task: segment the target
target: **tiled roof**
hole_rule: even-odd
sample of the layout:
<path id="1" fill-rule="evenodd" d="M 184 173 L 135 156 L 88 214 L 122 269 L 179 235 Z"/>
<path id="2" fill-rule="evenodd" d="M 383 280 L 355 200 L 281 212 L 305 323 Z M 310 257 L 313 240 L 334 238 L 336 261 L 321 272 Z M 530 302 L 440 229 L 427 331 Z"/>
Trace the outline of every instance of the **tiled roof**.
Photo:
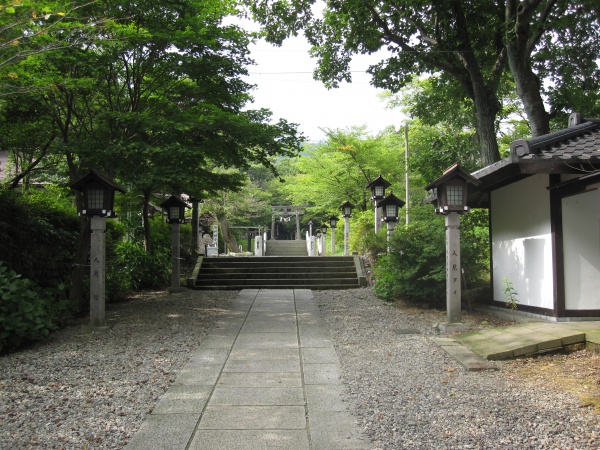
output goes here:
<path id="1" fill-rule="evenodd" d="M 565 129 L 527 140 L 516 140 L 511 143 L 510 156 L 471 174 L 481 182 L 478 189 L 469 191 L 469 207 L 485 207 L 488 203 L 488 192 L 498 187 L 514 182 L 533 174 L 574 174 L 582 176 L 600 171 L 600 119 L 580 119 L 576 113 L 570 116 L 570 127 Z"/>
<path id="2" fill-rule="evenodd" d="M 589 162 L 600 163 L 600 122 L 595 120 L 587 120 L 582 123 L 563 130 L 528 140 L 516 140 L 511 145 L 511 158 L 514 163 L 517 158 L 519 162 L 552 160 L 570 162 Z"/>

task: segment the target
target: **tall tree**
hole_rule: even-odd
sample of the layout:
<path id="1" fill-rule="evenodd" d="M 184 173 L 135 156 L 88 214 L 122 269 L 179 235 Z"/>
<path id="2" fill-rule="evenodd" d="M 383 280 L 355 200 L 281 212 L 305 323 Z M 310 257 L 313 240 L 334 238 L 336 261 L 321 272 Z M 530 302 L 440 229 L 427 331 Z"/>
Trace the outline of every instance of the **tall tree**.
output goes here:
<path id="1" fill-rule="evenodd" d="M 503 72 L 508 62 L 534 134 L 546 133 L 550 116 L 540 103 L 544 80 L 539 80 L 532 59 L 545 46 L 550 46 L 554 51 L 566 42 L 555 38 L 567 29 L 581 37 L 591 33 L 595 37 L 588 40 L 588 50 L 598 42 L 598 17 L 591 12 L 598 9 L 586 6 L 587 2 L 579 1 L 571 5 L 555 0 L 496 0 L 491 2 L 452 0 L 416 0 L 394 1 L 350 0 L 346 1 L 328 0 L 322 13 L 314 13 L 315 0 L 267 1 L 247 2 L 257 20 L 263 24 L 267 39 L 275 43 L 303 31 L 313 47 L 312 54 L 319 59 L 315 75 L 329 86 L 335 86 L 342 80 L 351 81 L 350 62 L 354 54 L 375 52 L 383 48 L 387 53 L 383 60 L 369 69 L 375 86 L 397 91 L 416 75 L 439 73 L 442 80 L 454 80 L 462 88 L 462 96 L 472 101 L 476 116 L 476 127 L 482 164 L 487 165 L 499 159 L 495 120 L 500 108 L 497 94 Z M 589 27 L 579 27 L 581 18 Z M 451 103 L 446 106 L 451 112 L 453 107 Z"/>
<path id="2" fill-rule="evenodd" d="M 0 4 L 0 68 L 9 67 L 27 58 L 44 52 L 84 45 L 101 28 L 106 20 L 103 15 L 87 16 L 80 12 L 96 0 L 73 1 L 67 0 L 10 0 Z"/>
<path id="3" fill-rule="evenodd" d="M 373 137 L 368 135 L 363 127 L 354 127 L 346 130 L 326 130 L 326 142 L 308 149 L 303 156 L 294 161 L 298 173 L 287 178 L 281 188 L 291 203 L 297 205 L 310 205 L 308 212 L 320 217 L 324 217 L 339 209 L 340 205 L 348 200 L 357 206 L 357 210 L 366 210 L 369 206 L 370 193 L 365 186 L 381 174 L 388 181 L 401 186 L 400 180 L 403 175 L 397 168 L 403 166 L 396 142 L 388 140 L 385 135 Z"/>
<path id="4" fill-rule="evenodd" d="M 242 80 L 251 61 L 248 56 L 249 34 L 238 27 L 224 24 L 224 17 L 236 13 L 234 1 L 208 0 L 165 1 L 143 0 L 134 4 L 100 0 L 89 5 L 84 13 L 91 15 L 109 15 L 114 19 L 99 31 L 92 44 L 37 55 L 26 59 L 13 68 L 17 76 L 10 79 L 12 86 L 31 88 L 26 91 L 44 101 L 52 121 L 52 127 L 60 137 L 55 143 L 67 158 L 69 178 L 75 179 L 88 167 L 98 167 L 141 196 L 145 219 L 149 204 L 156 194 L 210 191 L 237 187 L 237 176 L 216 170 L 222 167 L 243 170 L 256 161 L 274 170 L 271 156 L 292 155 L 299 150 L 302 139 L 295 126 L 282 119 L 274 124 L 268 110 L 244 110 L 250 99 L 250 86 Z M 146 239 L 150 247 L 149 227 L 146 223 Z"/>

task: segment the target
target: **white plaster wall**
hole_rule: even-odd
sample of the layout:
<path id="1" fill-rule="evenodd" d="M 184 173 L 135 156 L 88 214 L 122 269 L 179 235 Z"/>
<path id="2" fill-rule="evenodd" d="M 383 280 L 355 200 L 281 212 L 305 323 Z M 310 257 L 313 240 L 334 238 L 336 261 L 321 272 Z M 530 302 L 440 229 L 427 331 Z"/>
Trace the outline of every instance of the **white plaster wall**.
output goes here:
<path id="1" fill-rule="evenodd" d="M 549 309 L 554 309 L 553 286 L 552 249 L 550 219 L 550 198 L 548 190 L 548 175 L 534 175 L 505 187 L 491 192 L 491 214 L 494 300 L 505 302 L 503 278 L 509 278 L 518 294 L 517 299 L 520 304 Z"/>
<path id="2" fill-rule="evenodd" d="M 600 309 L 600 194 L 598 189 L 562 199 L 563 227 L 563 242 L 565 286 L 565 308 L 572 310 Z"/>

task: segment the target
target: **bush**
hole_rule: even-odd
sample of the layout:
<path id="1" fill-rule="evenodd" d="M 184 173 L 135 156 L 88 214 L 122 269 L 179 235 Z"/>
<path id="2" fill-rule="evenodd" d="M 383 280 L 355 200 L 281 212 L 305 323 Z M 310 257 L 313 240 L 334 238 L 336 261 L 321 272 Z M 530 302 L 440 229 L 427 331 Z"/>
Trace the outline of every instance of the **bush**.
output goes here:
<path id="1" fill-rule="evenodd" d="M 118 270 L 127 276 L 130 281 L 130 285 L 132 289 L 161 288 L 168 284 L 170 278 L 171 258 L 170 250 L 163 247 L 155 249 L 153 253 L 147 252 L 140 243 L 130 242 L 123 242 L 117 245 L 116 252 L 117 259 L 116 263 Z"/>
<path id="2" fill-rule="evenodd" d="M 66 308 L 66 302 L 64 298 L 58 301 L 50 290 L 39 288 L 36 284 L 13 271 L 8 269 L 4 263 L 0 261 L 0 352 L 15 349 L 24 343 L 46 337 L 56 326 Z"/>
<path id="3" fill-rule="evenodd" d="M 401 298 L 408 301 L 440 304 L 445 299 L 445 238 L 444 227 L 437 221 L 429 222 L 416 222 L 406 226 L 397 226 L 392 236 L 390 244 L 391 253 L 381 256 L 374 267 L 375 283 L 374 289 L 377 295 L 386 300 Z"/>
<path id="4" fill-rule="evenodd" d="M 80 225 L 75 208 L 69 202 L 61 190 L 49 186 L 45 189 L 31 190 L 23 194 L 7 189 L 0 188 L 0 253 L 8 268 L 44 287 L 55 287 L 63 283 L 68 283 L 73 270 L 73 256 Z"/>
<path id="5" fill-rule="evenodd" d="M 437 306 L 443 306 L 445 302 L 446 270 L 445 230 L 443 218 L 437 216 L 425 221 L 416 221 L 408 225 L 398 225 L 393 233 L 390 244 L 391 252 L 381 257 L 374 267 L 375 284 L 374 289 L 377 295 L 385 300 L 392 300 L 399 298 L 412 302 L 423 302 Z M 475 211 L 461 217 L 461 264 L 464 271 L 464 280 L 470 288 L 481 285 L 489 277 L 489 250 L 486 211 Z"/>
<path id="6" fill-rule="evenodd" d="M 152 289 L 163 288 L 170 283 L 171 259 L 171 227 L 160 218 L 151 220 L 151 236 L 155 249 L 151 252 L 146 251 L 143 242 L 143 231 L 132 221 L 121 223 L 113 223 L 109 226 L 107 244 L 106 285 L 106 298 L 108 302 L 123 300 L 132 291 L 142 289 Z"/>

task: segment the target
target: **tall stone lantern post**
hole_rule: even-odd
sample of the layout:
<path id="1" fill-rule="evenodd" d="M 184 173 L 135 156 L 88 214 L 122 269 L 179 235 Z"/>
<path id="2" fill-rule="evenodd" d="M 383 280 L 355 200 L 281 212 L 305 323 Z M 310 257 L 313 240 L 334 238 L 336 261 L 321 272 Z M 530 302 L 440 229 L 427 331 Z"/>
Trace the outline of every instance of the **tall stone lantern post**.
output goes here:
<path id="1" fill-rule="evenodd" d="M 322 252 L 321 256 L 325 256 L 326 254 L 326 238 L 328 227 L 325 223 L 323 223 L 320 228 L 321 234 L 321 246 Z"/>
<path id="2" fill-rule="evenodd" d="M 334 215 L 333 215 L 328 219 L 330 224 L 331 232 L 331 255 L 334 256 L 336 251 L 335 246 L 335 232 L 337 225 L 337 223 L 339 219 Z"/>
<path id="3" fill-rule="evenodd" d="M 170 223 L 172 227 L 172 272 L 170 292 L 178 292 L 183 290 L 180 285 L 180 225 L 185 222 L 185 209 L 187 206 L 186 202 L 179 198 L 174 196 L 172 196 L 159 205 L 166 210 L 167 216 L 167 223 Z"/>
<path id="4" fill-rule="evenodd" d="M 114 210 L 114 191 L 125 193 L 124 189 L 119 186 L 105 174 L 92 168 L 88 173 L 78 180 L 69 185 L 73 189 L 82 192 L 83 198 L 83 208 L 79 211 L 79 215 L 90 217 L 91 238 L 90 251 L 90 327 L 97 328 L 105 326 L 105 277 L 106 239 L 105 234 L 107 217 L 116 217 Z"/>
<path id="5" fill-rule="evenodd" d="M 375 211 L 375 233 L 379 232 L 381 221 L 381 210 L 380 206 L 378 202 L 385 197 L 385 189 L 392 185 L 380 175 L 365 187 L 371 190 L 371 199 L 374 203 Z"/>
<path id="6" fill-rule="evenodd" d="M 467 205 L 468 185 L 478 186 L 480 182 L 461 167 L 458 162 L 444 171 L 442 176 L 427 186 L 425 190 L 434 190 L 434 196 L 437 196 L 437 206 L 435 213 L 445 215 L 446 237 L 446 285 L 447 323 L 441 326 L 448 331 L 461 327 L 461 280 L 460 239 L 460 215 L 470 211 Z"/>
<path id="7" fill-rule="evenodd" d="M 354 209 L 355 205 L 354 205 L 347 200 L 340 208 L 342 212 L 342 216 L 344 219 L 344 256 L 349 256 L 349 230 L 350 226 L 349 221 L 353 209 Z"/>
<path id="8" fill-rule="evenodd" d="M 399 209 L 405 205 L 405 202 L 394 195 L 390 194 L 380 201 L 379 200 L 379 204 L 382 209 L 382 222 L 385 222 L 387 226 L 387 233 L 388 253 L 390 249 L 389 245 L 391 234 L 394 230 L 395 226 L 399 219 Z"/>

